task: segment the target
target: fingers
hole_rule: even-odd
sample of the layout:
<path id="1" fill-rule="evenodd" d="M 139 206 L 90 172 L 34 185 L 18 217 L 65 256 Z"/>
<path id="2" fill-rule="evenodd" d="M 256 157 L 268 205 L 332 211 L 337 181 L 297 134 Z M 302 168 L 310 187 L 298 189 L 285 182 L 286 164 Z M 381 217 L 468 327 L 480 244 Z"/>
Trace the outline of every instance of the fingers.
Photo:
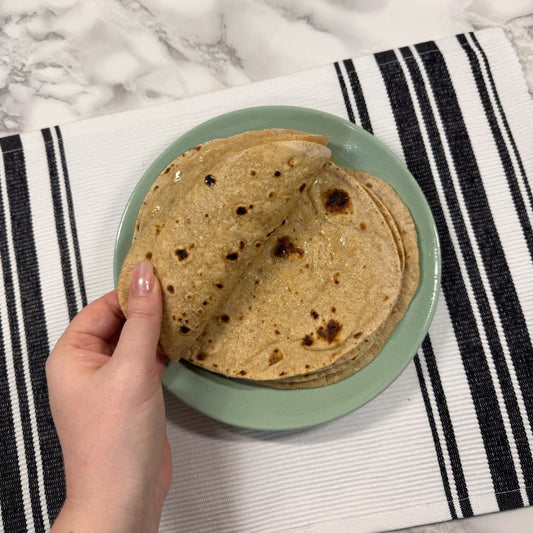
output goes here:
<path id="1" fill-rule="evenodd" d="M 154 274 L 152 264 L 148 261 L 143 261 L 134 266 L 132 277 L 132 282 L 129 295 L 127 315 L 128 317 L 121 333 L 120 338 L 113 357 L 119 363 L 122 359 L 130 364 L 138 363 L 146 367 L 157 369 L 158 361 L 156 354 L 159 337 L 162 314 L 162 302 L 160 286 L 157 278 Z"/>
<path id="2" fill-rule="evenodd" d="M 71 346 L 86 348 L 89 341 L 92 345 L 96 341 L 106 341 L 112 337 L 121 326 L 124 318 L 119 306 L 116 291 L 112 291 L 89 304 L 76 315 L 67 328 L 58 343 L 65 343 Z"/>

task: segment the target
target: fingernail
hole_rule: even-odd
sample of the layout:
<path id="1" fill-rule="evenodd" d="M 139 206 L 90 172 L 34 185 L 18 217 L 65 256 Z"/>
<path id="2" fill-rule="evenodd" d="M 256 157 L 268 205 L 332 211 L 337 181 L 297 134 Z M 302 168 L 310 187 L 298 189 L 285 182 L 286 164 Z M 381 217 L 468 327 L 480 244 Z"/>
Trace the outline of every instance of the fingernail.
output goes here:
<path id="1" fill-rule="evenodd" d="M 148 295 L 151 291 L 153 287 L 153 267 L 151 261 L 143 261 L 136 264 L 133 269 L 132 276 L 132 292 L 134 295 L 141 296 Z"/>

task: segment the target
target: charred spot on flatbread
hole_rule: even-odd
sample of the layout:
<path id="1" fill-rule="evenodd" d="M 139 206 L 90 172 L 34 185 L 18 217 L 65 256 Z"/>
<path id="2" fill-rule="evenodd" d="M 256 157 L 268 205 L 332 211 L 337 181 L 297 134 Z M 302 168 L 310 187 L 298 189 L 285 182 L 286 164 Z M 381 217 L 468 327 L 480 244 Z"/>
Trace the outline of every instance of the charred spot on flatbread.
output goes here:
<path id="1" fill-rule="evenodd" d="M 273 255 L 278 258 L 283 259 L 288 259 L 291 255 L 295 254 L 301 257 L 304 255 L 304 250 L 300 248 L 295 245 L 291 240 L 289 236 L 285 236 L 278 238 L 273 250 Z"/>
<path id="2" fill-rule="evenodd" d="M 316 330 L 318 337 L 325 340 L 329 343 L 331 343 L 335 341 L 343 326 L 336 320 L 330 319 L 325 325 L 321 326 Z"/>
<path id="3" fill-rule="evenodd" d="M 326 211 L 331 214 L 345 214 L 353 212 L 352 204 L 350 196 L 344 189 L 338 188 L 332 188 L 324 192 L 324 202 Z"/>

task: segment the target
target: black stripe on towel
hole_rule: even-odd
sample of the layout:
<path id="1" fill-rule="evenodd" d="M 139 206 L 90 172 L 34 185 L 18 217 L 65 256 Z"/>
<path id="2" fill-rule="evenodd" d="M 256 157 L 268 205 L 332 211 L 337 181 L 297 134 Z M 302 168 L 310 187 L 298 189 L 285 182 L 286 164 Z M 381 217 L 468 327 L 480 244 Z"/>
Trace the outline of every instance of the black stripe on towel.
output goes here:
<path id="1" fill-rule="evenodd" d="M 356 70 L 352 60 L 348 59 L 343 62 L 349 77 L 351 87 L 361 124 L 359 125 L 369 132 L 373 133 L 368 111 L 362 90 Z"/>
<path id="2" fill-rule="evenodd" d="M 12 236 L 16 259 L 20 293 L 22 304 L 22 314 L 26 339 L 26 346 L 35 406 L 34 404 L 43 467 L 44 485 L 49 516 L 51 520 L 57 515 L 64 501 L 65 492 L 63 462 L 59 443 L 49 408 L 47 384 L 45 374 L 45 363 L 49 353 L 49 346 L 41 287 L 41 280 L 33 230 L 33 224 L 24 157 L 19 136 L 0 139 L 0 145 L 4 152 L 4 160 L 12 228 L 16 228 Z"/>
<path id="3" fill-rule="evenodd" d="M 427 335 L 423 341 L 422 348 L 428 371 L 429 376 L 441 422 L 448 452 L 458 498 L 463 517 L 472 517 L 473 513 L 466 484 L 452 422 L 439 373 L 435 356 L 429 335 Z"/>
<path id="4" fill-rule="evenodd" d="M 334 65 L 337 76 L 346 108 L 349 121 L 355 124 L 355 119 L 352 107 L 350 101 L 346 85 L 338 62 L 335 62 Z"/>
<path id="5" fill-rule="evenodd" d="M 12 531 L 25 531 L 26 525 L 22 495 L 22 491 L 15 435 L 15 429 L 8 380 L 6 359 L 7 353 L 3 336 L 2 324 L 0 324 L 0 373 L 0 446 L 2 455 L 0 462 L 0 502 L 2 510 L 3 529 L 7 532 Z M 18 329 L 13 307 L 14 293 L 6 229 L 6 223 L 5 208 L 2 195 L 2 184 L 0 180 L 0 255 L 2 266 L 9 322 L 10 328 L 15 328 L 14 333 L 11 329 L 11 342 L 16 341 Z"/>
<path id="6" fill-rule="evenodd" d="M 0 236 L 0 243 L 5 291 L 18 402 L 20 414 L 31 505 L 34 524 L 36 531 L 45 531 L 40 501 L 36 460 L 32 431 L 30 411 L 34 406 L 29 405 L 28 392 L 24 372 L 24 360 L 34 347 L 38 350 L 43 344 L 48 352 L 46 326 L 43 313 L 42 317 L 33 313 L 34 306 L 38 307 L 41 300 L 38 269 L 31 256 L 31 243 L 33 236 L 31 219 L 27 216 L 29 212 L 29 197 L 27 188 L 25 163 L 19 135 L 0 139 L 0 147 L 3 153 L 4 169 L 12 232 L 8 235 L 5 227 L 6 207 L 2 202 L 0 206 L 2 225 Z M 15 290 L 14 272 L 18 273 L 18 282 L 26 342 L 24 347 L 20 334 L 21 325 L 18 319 L 19 306 Z M 14 248 L 16 265 L 11 265 L 9 254 L 9 243 L 10 239 Z M 18 520 L 26 521 L 23 514 Z M 6 510 L 4 517 L 9 514 L 11 510 Z M 33 366 L 29 363 L 30 373 Z"/>
<path id="7" fill-rule="evenodd" d="M 460 185 L 462 195 L 474 233 L 485 271 L 498 312 L 519 384 L 523 392 L 525 407 L 533 418 L 533 400 L 530 393 L 533 388 L 532 364 L 533 360 L 533 349 L 519 300 L 494 221 L 469 137 L 446 64 L 442 55 L 434 43 L 424 43 L 416 46 L 433 90 Z M 518 404 L 516 394 L 507 365 L 487 296 L 484 291 L 480 275 L 473 256 L 467 265 L 486 333 L 517 449 L 529 500 L 533 502 L 533 460 L 531 450 Z M 457 205 L 456 227 L 463 231 Z M 459 238 L 461 244 L 468 242 L 466 231 Z M 450 196 L 454 186 L 449 183 Z"/>
<path id="8" fill-rule="evenodd" d="M 76 269 L 83 308 L 87 305 L 87 298 L 79 244 L 78 234 L 76 224 L 74 210 L 72 195 L 64 145 L 62 134 L 59 126 L 55 126 L 55 130 L 57 135 L 61 161 L 63 171 L 70 225 L 74 248 Z"/>
<path id="9" fill-rule="evenodd" d="M 482 56 L 484 65 L 485 65 L 488 75 L 493 94 L 495 98 L 501 118 L 504 124 L 505 129 L 510 140 L 515 156 L 517 160 L 522 177 L 527 193 L 530 205 L 533 209 L 533 195 L 525 171 L 522 160 L 511 131 L 504 111 L 497 91 L 489 62 L 485 52 L 474 33 L 470 33 L 472 39 Z"/>
<path id="10" fill-rule="evenodd" d="M 72 266 L 65 224 L 63 202 L 61 195 L 61 188 L 53 141 L 50 129 L 42 129 L 42 135 L 44 140 L 49 172 L 56 231 L 60 254 L 62 274 L 66 297 L 68 312 L 71 321 L 78 312 L 78 307 L 72 273 Z"/>
<path id="11" fill-rule="evenodd" d="M 518 215 L 530 254 L 533 259 L 533 232 L 530 219 L 527 213 L 524 200 L 516 177 L 507 146 L 495 116 L 496 112 L 493 108 L 477 57 L 464 35 L 458 35 L 458 39 L 467 54 L 485 112 L 495 140 L 502 164 L 505 170 L 508 184 L 516 211 Z M 471 37 L 482 57 L 484 65 L 488 74 L 489 81 L 499 114 L 510 141 L 512 150 L 516 158 L 529 201 L 531 207 L 533 208 L 533 198 L 523 165 L 522 161 L 502 107 L 489 64 L 485 53 L 474 34 L 470 33 Z"/>
<path id="12" fill-rule="evenodd" d="M 457 515 L 452 495 L 441 446 L 429 397 L 420 361 L 418 355 L 415 355 L 414 360 L 416 370 L 427 415 L 434 442 L 438 462 L 443 484 L 445 494 L 449 507 L 451 519 L 456 519 Z"/>
<path id="13" fill-rule="evenodd" d="M 492 475 L 496 494 L 500 494 L 498 501 L 501 509 L 522 506 L 516 473 L 514 469 L 510 448 L 487 362 L 484 354 L 478 329 L 457 258 L 435 184 L 433 180 L 426 150 L 417 117 L 403 70 L 393 51 L 380 53 L 375 56 L 383 77 L 398 131 L 407 166 L 419 183 L 431 208 L 438 230 L 443 258 L 442 265 L 442 289 L 451 313 L 450 317 L 461 353 Z"/>
<path id="14" fill-rule="evenodd" d="M 514 391 L 499 337 L 496 332 L 496 324 L 490 308 L 489 300 L 485 291 L 474 253 L 459 206 L 457 195 L 451 178 L 450 171 L 442 145 L 442 142 L 419 68 L 409 48 L 402 48 L 401 51 L 413 80 L 422 114 L 425 119 L 426 128 L 446 199 L 454 224 L 464 259 L 468 266 L 469 276 L 475 296 L 476 303 L 481 315 L 484 329 L 497 373 L 506 408 L 510 418 L 513 432 L 523 469 L 531 475 L 533 471 L 533 464 L 525 430 L 519 411 L 516 395 Z M 462 169 L 454 160 L 454 166 L 462 182 Z M 451 107 L 448 112 L 458 112 Z M 445 110 L 439 110 L 441 115 Z"/>

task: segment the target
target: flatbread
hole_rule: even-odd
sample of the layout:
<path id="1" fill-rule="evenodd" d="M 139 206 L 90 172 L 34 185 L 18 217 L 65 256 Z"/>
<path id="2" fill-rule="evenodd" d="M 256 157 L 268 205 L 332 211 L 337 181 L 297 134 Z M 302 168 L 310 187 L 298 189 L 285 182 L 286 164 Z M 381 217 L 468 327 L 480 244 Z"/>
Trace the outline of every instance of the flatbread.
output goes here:
<path id="1" fill-rule="evenodd" d="M 121 308 L 126 312 L 131 274 L 134 264 L 144 259 L 151 260 L 163 290 L 163 316 L 160 343 L 165 353 L 173 360 L 197 354 L 202 347 L 197 339 L 217 312 L 221 304 L 228 299 L 254 257 L 260 253 L 261 246 L 280 225 L 306 187 L 312 183 L 329 158 L 330 152 L 324 145 L 313 142 L 292 140 L 270 142 L 253 146 L 217 159 L 211 166 L 198 165 L 196 171 L 190 168 L 186 186 L 187 194 L 178 198 L 173 205 L 167 206 L 164 218 L 159 219 L 160 224 L 152 224 L 153 219 L 138 232 L 123 265 L 117 286 Z"/>
<path id="2" fill-rule="evenodd" d="M 371 339 L 367 339 L 367 345 L 354 349 L 342 360 L 321 371 L 291 378 L 263 383 L 271 387 L 286 389 L 309 388 L 319 387 L 338 382 L 348 377 L 365 366 L 378 355 L 394 329 L 406 312 L 418 286 L 420 273 L 416 228 L 408 209 L 391 186 L 382 180 L 370 174 L 350 169 L 345 169 L 348 175 L 354 178 L 369 191 L 370 191 L 386 205 L 402 238 L 403 247 L 405 251 L 405 267 L 403 275 L 401 291 L 397 301 L 388 318 Z"/>
<path id="3" fill-rule="evenodd" d="M 385 321 L 397 299 L 401 286 L 401 264 L 392 233 L 382 214 L 361 185 L 330 164 L 324 169 L 308 192 L 302 195 L 294 209 L 285 217 L 285 221 L 262 247 L 262 253 L 254 259 L 237 289 L 220 308 L 218 318 L 208 323 L 202 335 L 197 355 L 187 358 L 194 364 L 230 376 L 264 380 L 301 374 L 328 366 L 362 342 Z"/>
<path id="4" fill-rule="evenodd" d="M 163 288 L 163 317 L 160 344 L 171 360 L 185 359 L 194 364 L 226 376 L 249 379 L 268 386 L 287 389 L 317 387 L 340 381 L 365 365 L 377 355 L 406 310 L 419 282 L 417 235 L 409 211 L 391 187 L 377 177 L 328 163 L 327 137 L 295 131 L 278 129 L 248 132 L 228 138 L 211 140 L 181 155 L 162 172 L 147 195 L 138 216 L 133 243 L 125 261 L 118 282 L 119 302 L 126 313 L 132 265 L 144 259 L 150 259 Z"/>

